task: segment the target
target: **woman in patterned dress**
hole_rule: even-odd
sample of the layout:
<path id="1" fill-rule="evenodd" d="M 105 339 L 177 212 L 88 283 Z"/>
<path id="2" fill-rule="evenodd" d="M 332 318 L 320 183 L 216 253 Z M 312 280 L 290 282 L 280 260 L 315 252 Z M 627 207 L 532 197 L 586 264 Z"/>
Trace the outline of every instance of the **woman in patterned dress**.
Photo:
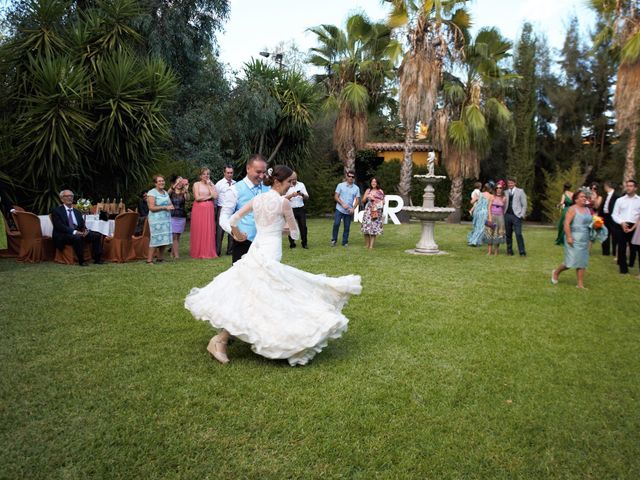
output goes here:
<path id="1" fill-rule="evenodd" d="M 472 231 L 468 235 L 467 241 L 469 246 L 476 247 L 482 245 L 485 240 L 485 223 L 488 219 L 488 208 L 493 196 L 493 191 L 492 186 L 487 182 L 483 187 L 480 197 L 473 207 Z"/>
<path id="2" fill-rule="evenodd" d="M 370 179 L 370 187 L 366 190 L 361 202 L 365 205 L 361 229 L 365 239 L 365 247 L 369 249 L 373 249 L 376 237 L 383 233 L 383 225 L 382 221 L 384 202 L 384 193 L 380 188 L 376 178 Z"/>
<path id="3" fill-rule="evenodd" d="M 172 244 L 171 255 L 174 259 L 179 259 L 179 245 L 181 234 L 184 233 L 186 222 L 186 202 L 190 199 L 189 190 L 189 185 L 188 180 L 176 175 L 172 180 L 172 186 L 169 190 L 169 195 L 174 209 L 171 213 L 171 227 L 173 240 Z"/>
<path id="4" fill-rule="evenodd" d="M 153 260 L 154 254 L 157 254 L 157 262 L 163 262 L 164 250 L 166 246 L 172 244 L 171 221 L 171 212 L 174 208 L 171 202 L 168 192 L 164 190 L 165 184 L 165 178 L 161 175 L 155 174 L 153 180 L 155 187 L 147 192 L 147 200 L 149 208 L 148 222 L 150 231 L 150 240 L 149 249 L 146 262 L 153 265 Z"/>
<path id="5" fill-rule="evenodd" d="M 504 210 L 505 204 L 504 183 L 501 179 L 498 183 L 495 189 L 495 193 L 490 202 L 488 210 L 488 222 L 490 225 L 485 228 L 485 239 L 488 245 L 488 250 L 487 255 L 492 255 L 497 256 L 499 252 L 499 248 L 500 244 L 505 242 L 505 229 Z"/>

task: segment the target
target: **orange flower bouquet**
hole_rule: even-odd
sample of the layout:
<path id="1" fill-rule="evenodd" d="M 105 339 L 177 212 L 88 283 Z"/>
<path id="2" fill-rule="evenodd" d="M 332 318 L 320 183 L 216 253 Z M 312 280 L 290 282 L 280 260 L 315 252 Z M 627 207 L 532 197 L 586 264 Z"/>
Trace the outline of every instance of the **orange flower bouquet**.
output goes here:
<path id="1" fill-rule="evenodd" d="M 590 237 L 591 241 L 598 241 L 602 242 L 607 239 L 608 235 L 608 229 L 604 225 L 604 219 L 598 215 L 594 215 L 590 227 Z"/>

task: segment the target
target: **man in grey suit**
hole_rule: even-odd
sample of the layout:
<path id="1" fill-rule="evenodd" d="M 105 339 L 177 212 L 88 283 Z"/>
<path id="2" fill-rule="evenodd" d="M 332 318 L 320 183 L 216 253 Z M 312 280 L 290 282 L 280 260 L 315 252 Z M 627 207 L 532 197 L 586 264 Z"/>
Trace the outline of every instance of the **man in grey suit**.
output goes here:
<path id="1" fill-rule="evenodd" d="M 525 192 L 516 186 L 516 178 L 508 178 L 507 184 L 508 188 L 506 193 L 505 214 L 506 241 L 507 245 L 507 255 L 513 255 L 512 240 L 513 231 L 515 231 L 518 248 L 520 256 L 524 257 L 526 254 L 524 239 L 522 233 L 522 222 L 527 210 L 527 198 Z"/>

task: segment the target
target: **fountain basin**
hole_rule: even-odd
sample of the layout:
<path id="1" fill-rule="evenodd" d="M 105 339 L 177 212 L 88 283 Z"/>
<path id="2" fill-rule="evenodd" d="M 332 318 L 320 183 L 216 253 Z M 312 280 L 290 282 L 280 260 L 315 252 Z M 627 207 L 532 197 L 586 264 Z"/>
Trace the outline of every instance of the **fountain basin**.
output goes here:
<path id="1" fill-rule="evenodd" d="M 403 207 L 402 210 L 407 212 L 410 216 L 410 217 L 415 218 L 421 221 L 436 221 L 444 219 L 448 216 L 453 212 L 455 212 L 455 208 L 441 207 L 417 207 Z"/>

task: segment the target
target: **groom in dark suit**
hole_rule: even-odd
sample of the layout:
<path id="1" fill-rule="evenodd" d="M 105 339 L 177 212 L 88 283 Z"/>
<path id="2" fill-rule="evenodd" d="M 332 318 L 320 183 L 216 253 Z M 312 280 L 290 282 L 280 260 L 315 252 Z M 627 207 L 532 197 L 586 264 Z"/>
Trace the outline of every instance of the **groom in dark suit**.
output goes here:
<path id="1" fill-rule="evenodd" d="M 59 195 L 63 204 L 53 209 L 52 213 L 53 233 L 53 241 L 56 248 L 61 250 L 67 245 L 72 245 L 80 266 L 88 266 L 84 260 L 84 255 L 83 251 L 85 242 L 90 242 L 92 246 L 92 254 L 95 264 L 103 264 L 102 255 L 102 235 L 96 232 L 87 230 L 81 212 L 73 207 L 74 193 L 69 190 L 62 190 Z"/>

